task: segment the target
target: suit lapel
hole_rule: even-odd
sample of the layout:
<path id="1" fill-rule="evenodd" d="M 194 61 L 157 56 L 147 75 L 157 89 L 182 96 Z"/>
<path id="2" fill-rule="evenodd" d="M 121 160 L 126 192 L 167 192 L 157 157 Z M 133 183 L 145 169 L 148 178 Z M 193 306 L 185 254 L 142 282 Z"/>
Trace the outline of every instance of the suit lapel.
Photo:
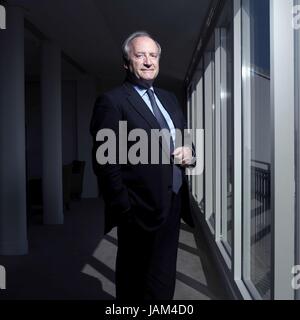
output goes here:
<path id="1" fill-rule="evenodd" d="M 161 129 L 155 117 L 139 94 L 135 91 L 131 84 L 125 82 L 124 85 L 128 96 L 127 98 L 130 103 L 135 109 L 145 120 L 151 128 L 156 129 Z M 157 96 L 161 103 L 168 113 L 173 122 L 175 128 L 181 128 L 182 126 L 181 122 L 178 118 L 174 108 L 175 107 L 171 100 L 160 90 L 158 88 L 154 88 L 156 96 Z M 141 107 L 142 104 L 145 107 Z"/>
<path id="2" fill-rule="evenodd" d="M 144 119 L 149 125 L 151 129 L 160 129 L 160 127 L 155 117 L 146 104 L 139 94 L 134 89 L 131 84 L 125 82 L 124 86 L 128 95 L 127 98 L 129 102 L 134 108 Z"/>

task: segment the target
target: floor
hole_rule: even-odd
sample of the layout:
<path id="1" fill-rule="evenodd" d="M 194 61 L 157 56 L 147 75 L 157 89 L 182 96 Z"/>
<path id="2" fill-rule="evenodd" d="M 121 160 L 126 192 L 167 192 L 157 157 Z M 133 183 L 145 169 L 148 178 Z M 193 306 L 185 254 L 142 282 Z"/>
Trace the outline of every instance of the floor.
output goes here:
<path id="1" fill-rule="evenodd" d="M 0 256 L 0 264 L 6 268 L 6 290 L 0 290 L 0 300 L 34 300 L 38 299 L 45 300 L 51 299 L 60 300 L 113 300 L 115 295 L 114 280 L 114 269 L 117 247 L 116 228 L 107 235 L 103 237 L 103 203 L 101 199 L 85 199 L 71 203 L 71 210 L 66 212 L 64 225 L 58 226 L 46 226 L 42 224 L 42 216 L 37 214 L 29 216 L 28 223 L 29 254 L 24 256 Z M 224 300 L 228 298 L 208 250 L 204 238 L 195 238 L 193 233 L 188 226 L 182 223 L 180 237 L 177 266 L 177 280 L 174 300 Z"/>

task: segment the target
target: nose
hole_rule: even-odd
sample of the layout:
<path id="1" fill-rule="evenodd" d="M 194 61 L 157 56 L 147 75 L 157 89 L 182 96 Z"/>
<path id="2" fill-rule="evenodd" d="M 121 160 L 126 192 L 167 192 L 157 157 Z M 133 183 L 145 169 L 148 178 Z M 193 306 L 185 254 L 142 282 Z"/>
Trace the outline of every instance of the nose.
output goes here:
<path id="1" fill-rule="evenodd" d="M 147 55 L 146 54 L 144 61 L 144 65 L 147 67 L 151 67 L 152 63 L 151 58 Z"/>

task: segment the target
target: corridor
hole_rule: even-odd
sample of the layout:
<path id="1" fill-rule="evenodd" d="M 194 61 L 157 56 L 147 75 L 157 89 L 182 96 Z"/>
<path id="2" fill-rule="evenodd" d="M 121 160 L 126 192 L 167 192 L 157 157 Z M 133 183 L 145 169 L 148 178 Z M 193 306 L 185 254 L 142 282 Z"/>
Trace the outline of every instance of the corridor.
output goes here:
<path id="1" fill-rule="evenodd" d="M 122 47 L 124 40 L 135 31 L 147 31 L 158 41 L 161 51 L 151 52 L 151 56 L 159 65 L 159 74 L 153 85 L 156 90 L 165 89 L 168 102 L 161 103 L 162 112 L 177 106 L 184 113 L 174 112 L 173 117 L 183 129 L 185 125 L 195 147 L 196 168 L 187 168 L 186 195 L 190 194 L 193 219 L 198 228 L 193 232 L 182 222 L 178 252 L 175 300 L 300 300 L 300 0 L 152 0 L 150 5 L 143 0 L 0 0 L 0 300 L 37 299 L 113 300 L 115 296 L 114 273 L 117 248 L 116 228 L 104 237 L 103 202 L 97 199 L 100 190 L 93 166 L 93 142 L 90 127 L 95 102 L 100 95 L 122 84 L 125 80 L 128 54 Z M 154 104 L 145 96 L 137 96 L 138 103 L 124 95 L 124 107 L 116 100 L 118 119 L 128 117 L 131 128 L 148 128 L 149 119 L 158 125 L 151 113 Z M 157 187 L 169 181 L 164 174 L 148 174 L 154 186 L 143 191 L 152 204 L 164 205 L 163 193 Z M 142 176 L 146 173 L 141 170 L 134 180 L 129 174 L 128 183 L 139 191 L 143 188 Z M 117 197 L 107 188 L 103 188 L 114 201 L 122 192 L 117 191 Z M 176 143 L 175 127 L 171 120 L 168 125 Z M 147 144 L 136 142 L 137 152 Z M 100 122 L 113 112 L 95 118 Z M 155 70 L 140 70 L 150 74 L 158 71 L 158 64 Z M 135 58 L 146 56 L 144 52 L 137 52 Z M 148 190 L 153 190 L 154 198 L 148 197 Z M 124 213 L 131 206 L 123 204 Z M 163 190 L 171 189 L 171 182 Z"/>

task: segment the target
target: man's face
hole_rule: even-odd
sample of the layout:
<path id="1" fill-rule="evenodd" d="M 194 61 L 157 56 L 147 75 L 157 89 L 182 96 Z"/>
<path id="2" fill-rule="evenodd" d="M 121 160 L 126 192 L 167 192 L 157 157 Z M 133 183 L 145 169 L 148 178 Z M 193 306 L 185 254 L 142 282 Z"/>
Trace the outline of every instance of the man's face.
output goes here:
<path id="1" fill-rule="evenodd" d="M 153 81 L 157 76 L 159 72 L 159 50 L 156 43 L 151 38 L 147 37 L 137 37 L 131 41 L 130 49 L 129 54 L 129 65 L 125 65 L 125 68 L 128 69 L 132 73 L 139 79 L 147 81 Z"/>

